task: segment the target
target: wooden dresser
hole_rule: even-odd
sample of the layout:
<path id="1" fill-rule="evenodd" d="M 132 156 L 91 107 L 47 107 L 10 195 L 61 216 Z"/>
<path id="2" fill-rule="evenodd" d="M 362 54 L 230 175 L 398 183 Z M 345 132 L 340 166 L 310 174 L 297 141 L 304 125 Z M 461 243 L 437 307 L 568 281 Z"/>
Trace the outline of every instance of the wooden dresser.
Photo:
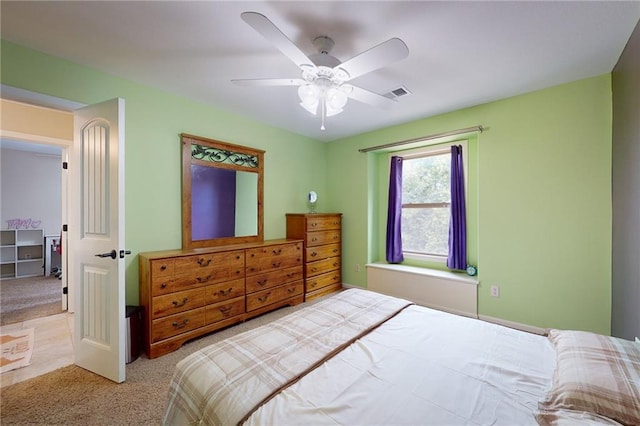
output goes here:
<path id="1" fill-rule="evenodd" d="M 188 340 L 286 305 L 294 305 L 304 301 L 303 266 L 303 241 L 282 239 L 260 242 L 199 249 L 149 252 L 139 254 L 140 288 L 140 303 L 144 309 L 144 347 L 149 358 L 155 358 L 175 350 Z"/>
<path id="2" fill-rule="evenodd" d="M 308 214 L 286 214 L 286 232 L 287 238 L 304 239 L 304 266 L 305 300 L 309 300 L 342 289 L 341 272 L 341 213 L 310 213 Z"/>

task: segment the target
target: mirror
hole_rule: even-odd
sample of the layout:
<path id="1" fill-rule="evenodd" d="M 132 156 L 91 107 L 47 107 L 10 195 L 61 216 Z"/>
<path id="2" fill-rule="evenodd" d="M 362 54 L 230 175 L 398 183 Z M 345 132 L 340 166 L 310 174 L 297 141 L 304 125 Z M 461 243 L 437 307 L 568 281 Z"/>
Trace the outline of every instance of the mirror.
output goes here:
<path id="1" fill-rule="evenodd" d="M 181 137 L 182 149 L 182 248 L 186 249 L 252 242 L 263 241 L 263 159 L 264 151 L 182 133 Z"/>

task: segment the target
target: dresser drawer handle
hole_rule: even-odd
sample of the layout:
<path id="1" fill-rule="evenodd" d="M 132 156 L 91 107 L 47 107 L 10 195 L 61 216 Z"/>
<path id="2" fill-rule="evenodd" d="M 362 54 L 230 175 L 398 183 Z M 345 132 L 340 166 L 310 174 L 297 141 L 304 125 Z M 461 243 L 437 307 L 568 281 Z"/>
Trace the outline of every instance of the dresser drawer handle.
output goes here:
<path id="1" fill-rule="evenodd" d="M 316 267 L 312 267 L 311 270 L 312 272 L 316 272 L 317 270 L 317 268 Z"/>
<path id="2" fill-rule="evenodd" d="M 333 224 L 335 225 L 339 225 L 340 222 L 338 221 L 334 221 Z"/>
<path id="3" fill-rule="evenodd" d="M 311 253 L 311 257 L 315 257 L 319 254 L 318 253 L 314 251 L 314 252 Z"/>
<path id="4" fill-rule="evenodd" d="M 185 305 L 187 303 L 188 299 L 189 298 L 185 298 L 187 297 L 183 298 L 182 302 L 176 301 L 175 300 L 172 302 L 175 308 L 176 307 L 181 307 Z"/>
<path id="5" fill-rule="evenodd" d="M 296 288 L 295 287 L 291 287 L 287 289 L 288 293 L 292 293 L 296 291 Z"/>
<path id="6" fill-rule="evenodd" d="M 242 257 L 240 255 L 236 255 L 236 259 L 238 260 Z"/>
<path id="7" fill-rule="evenodd" d="M 220 290 L 219 293 L 222 296 L 226 296 L 232 293 L 233 288 L 229 288 L 228 290 Z"/>
<path id="8" fill-rule="evenodd" d="M 212 275 L 208 275 L 208 276 L 203 278 L 201 277 L 196 277 L 196 279 L 198 282 L 199 283 L 205 283 L 209 281 L 212 277 Z"/>
<path id="9" fill-rule="evenodd" d="M 336 267 L 340 264 L 338 262 L 334 262 L 333 265 L 335 267 Z"/>
<path id="10" fill-rule="evenodd" d="M 336 282 L 339 280 L 339 276 L 335 275 L 334 275 L 333 279 L 335 283 Z"/>
<path id="11" fill-rule="evenodd" d="M 289 273 L 285 276 L 287 276 L 287 278 L 292 278 L 298 275 L 296 274 L 298 273 L 293 272 L 295 273 Z"/>
<path id="12" fill-rule="evenodd" d="M 315 288 L 317 286 L 317 282 L 313 281 L 315 282 L 311 282 L 310 285 L 311 288 Z"/>
<path id="13" fill-rule="evenodd" d="M 189 319 L 184 319 L 184 320 L 178 323 L 179 322 L 173 322 L 172 325 L 174 328 L 179 329 L 185 327 L 189 321 Z"/>
<path id="14" fill-rule="evenodd" d="M 317 223 L 315 222 L 313 222 L 309 225 L 314 228 L 317 227 Z"/>
<path id="15" fill-rule="evenodd" d="M 338 253 L 339 250 L 336 248 L 334 248 L 333 251 L 333 253 Z"/>
<path id="16" fill-rule="evenodd" d="M 167 283 L 164 283 L 164 282 L 159 286 L 163 289 L 165 289 L 167 287 Z"/>
<path id="17" fill-rule="evenodd" d="M 204 267 L 208 266 L 211 262 L 212 259 L 210 258 L 208 259 L 200 258 L 197 263 L 201 266 L 199 267 Z"/>
<path id="18" fill-rule="evenodd" d="M 275 249 L 272 251 L 274 255 L 280 255 L 282 252 L 282 248 L 278 249 L 277 250 Z"/>
<path id="19" fill-rule="evenodd" d="M 164 265 L 161 265 L 160 269 L 161 271 L 165 271 L 167 269 L 167 265 L 163 264 Z"/>
<path id="20" fill-rule="evenodd" d="M 228 316 L 232 309 L 232 307 L 231 306 L 227 306 L 225 307 L 220 307 L 219 309 L 221 313 L 225 316 Z"/>
<path id="21" fill-rule="evenodd" d="M 311 241 L 314 242 L 318 241 L 317 240 L 317 237 L 312 237 Z"/>
<path id="22" fill-rule="evenodd" d="M 269 298 L 270 294 L 271 293 L 268 293 L 265 295 L 257 298 L 259 302 L 263 303 Z"/>
<path id="23" fill-rule="evenodd" d="M 282 262 L 272 262 L 272 266 L 275 268 L 281 267 L 280 266 Z"/>
<path id="24" fill-rule="evenodd" d="M 263 286 L 267 283 L 268 280 L 266 279 L 262 280 L 258 280 L 257 283 L 258 285 Z"/>
<path id="25" fill-rule="evenodd" d="M 334 235 L 333 238 L 335 240 L 336 240 L 340 237 L 338 235 Z"/>

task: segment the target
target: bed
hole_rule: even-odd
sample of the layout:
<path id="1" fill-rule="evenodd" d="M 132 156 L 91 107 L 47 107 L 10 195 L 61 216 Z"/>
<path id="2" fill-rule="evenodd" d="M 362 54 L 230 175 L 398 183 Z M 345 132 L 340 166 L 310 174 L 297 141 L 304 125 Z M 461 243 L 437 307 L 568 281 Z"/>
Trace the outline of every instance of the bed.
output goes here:
<path id="1" fill-rule="evenodd" d="M 528 333 L 415 305 L 408 301 L 361 289 L 349 289 L 299 310 L 274 322 L 232 337 L 196 352 L 178 363 L 170 387 L 163 423 L 167 425 L 197 424 L 248 425 L 326 424 L 361 425 L 386 424 L 480 425 L 575 424 L 640 424 L 640 344 L 586 332 L 552 330 L 548 337 Z"/>

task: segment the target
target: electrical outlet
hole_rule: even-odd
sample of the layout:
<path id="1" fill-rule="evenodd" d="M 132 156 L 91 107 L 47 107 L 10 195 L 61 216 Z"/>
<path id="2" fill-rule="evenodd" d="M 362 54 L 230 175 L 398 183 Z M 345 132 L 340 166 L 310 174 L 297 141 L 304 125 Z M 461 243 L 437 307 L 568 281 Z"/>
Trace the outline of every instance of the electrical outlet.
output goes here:
<path id="1" fill-rule="evenodd" d="M 493 297 L 499 298 L 500 296 L 500 287 L 496 285 L 492 285 L 490 289 L 491 295 Z"/>
<path id="2" fill-rule="evenodd" d="M 359 263 L 358 262 L 355 266 L 355 272 L 360 272 L 361 268 L 361 267 Z"/>

